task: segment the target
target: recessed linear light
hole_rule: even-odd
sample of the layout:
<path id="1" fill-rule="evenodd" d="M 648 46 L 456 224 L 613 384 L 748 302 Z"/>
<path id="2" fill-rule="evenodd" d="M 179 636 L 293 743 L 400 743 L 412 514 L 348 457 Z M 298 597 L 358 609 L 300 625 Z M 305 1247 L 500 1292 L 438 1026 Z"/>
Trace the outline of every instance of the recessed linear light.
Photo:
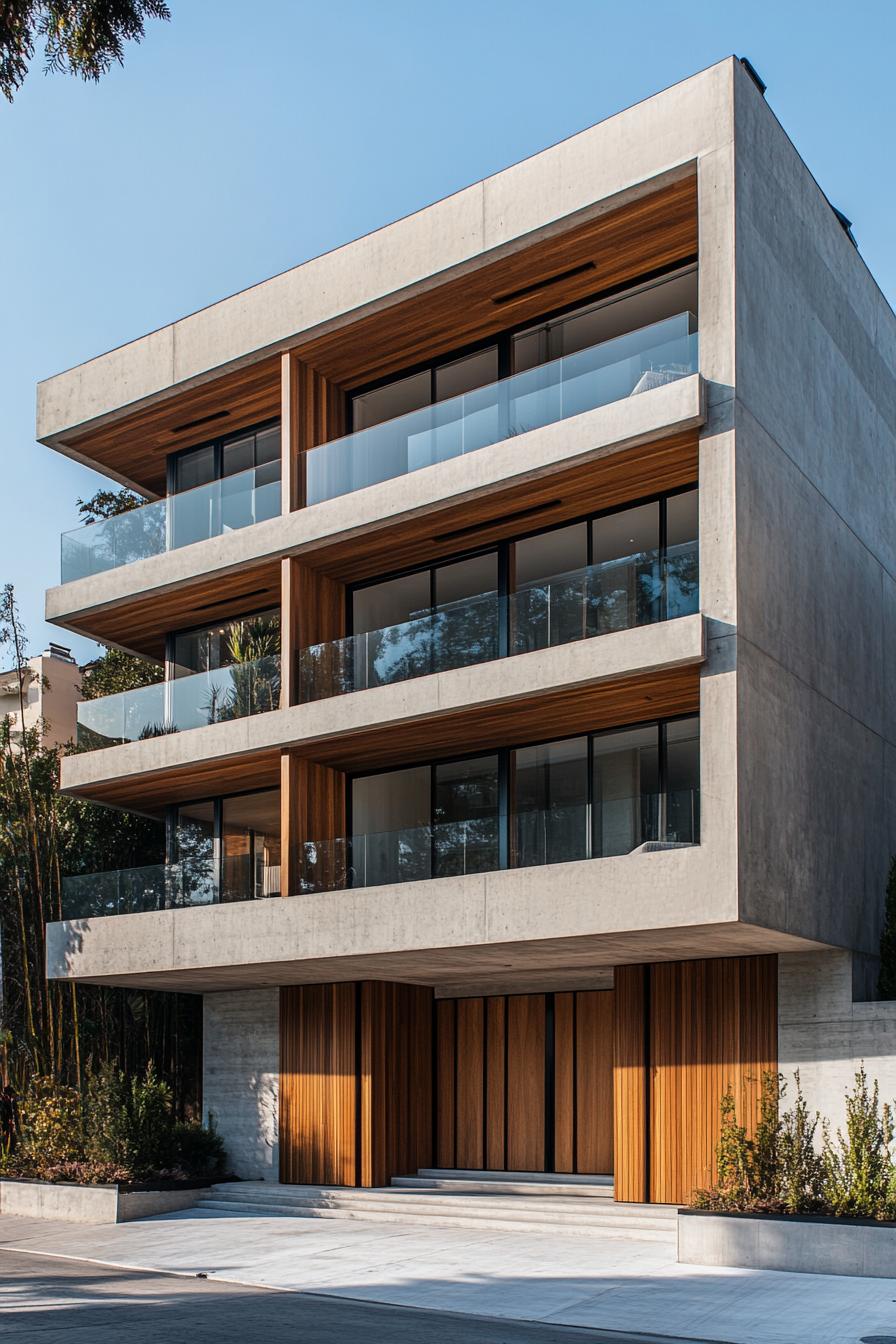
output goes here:
<path id="1" fill-rule="evenodd" d="M 433 535 L 432 541 L 454 540 L 469 534 L 482 531 L 487 528 L 493 528 L 528 517 L 548 511 L 561 505 L 563 501 L 559 498 L 544 503 L 518 510 L 480 523 Z"/>
<path id="2" fill-rule="evenodd" d="M 197 605 L 196 611 L 204 611 L 217 606 L 241 602 L 260 595 L 271 595 L 271 590 L 268 588 L 261 588 L 229 597 L 220 598 L 208 603 Z"/>
<path id="3" fill-rule="evenodd" d="M 230 410 L 222 410 L 174 427 L 170 432 L 173 434 L 177 434 L 229 416 Z"/>
<path id="4" fill-rule="evenodd" d="M 492 304 L 503 304 L 512 302 L 560 282 L 596 269 L 595 261 L 588 261 L 547 278 L 499 295 L 492 296 Z"/>

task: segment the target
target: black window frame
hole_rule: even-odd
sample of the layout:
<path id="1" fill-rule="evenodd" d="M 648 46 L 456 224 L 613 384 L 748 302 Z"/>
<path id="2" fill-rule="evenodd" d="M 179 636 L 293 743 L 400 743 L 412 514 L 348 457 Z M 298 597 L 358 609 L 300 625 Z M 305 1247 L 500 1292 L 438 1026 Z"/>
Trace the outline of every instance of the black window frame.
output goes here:
<path id="1" fill-rule="evenodd" d="M 279 786 L 275 785 L 270 787 L 241 790 L 225 795 L 216 795 L 184 800 L 167 805 L 165 809 L 165 865 L 173 865 L 179 862 L 177 835 L 178 810 L 183 806 L 198 805 L 210 803 L 213 809 L 213 840 L 212 860 L 216 893 L 214 904 L 222 904 L 221 895 L 223 884 L 223 814 L 225 801 L 264 793 L 281 794 Z M 256 897 L 244 897 L 248 902 Z"/>
<path id="2" fill-rule="evenodd" d="M 430 386 L 431 404 L 435 404 L 436 371 L 458 360 L 494 346 L 498 347 L 498 381 L 512 375 L 512 344 L 514 338 L 545 322 L 550 322 L 595 304 L 623 296 L 626 292 L 692 272 L 699 273 L 699 254 L 692 254 L 684 258 L 608 287 L 595 291 L 588 296 L 543 312 L 526 320 L 505 327 L 490 336 L 451 350 L 435 357 L 417 362 L 392 373 L 351 388 L 345 394 L 344 419 L 346 437 L 354 432 L 353 398 L 372 392 L 429 370 L 431 374 Z"/>
<path id="3" fill-rule="evenodd" d="M 208 448 L 213 449 L 214 459 L 214 476 L 207 484 L 211 484 L 226 479 L 222 474 L 224 445 L 228 442 L 251 434 L 255 435 L 281 425 L 281 418 L 277 416 L 260 422 L 251 424 L 219 435 L 211 439 L 204 439 L 168 454 L 166 461 L 166 495 L 170 497 L 187 491 L 176 491 L 176 475 L 178 461 L 188 454 Z M 187 487 L 191 489 L 203 487 Z"/>

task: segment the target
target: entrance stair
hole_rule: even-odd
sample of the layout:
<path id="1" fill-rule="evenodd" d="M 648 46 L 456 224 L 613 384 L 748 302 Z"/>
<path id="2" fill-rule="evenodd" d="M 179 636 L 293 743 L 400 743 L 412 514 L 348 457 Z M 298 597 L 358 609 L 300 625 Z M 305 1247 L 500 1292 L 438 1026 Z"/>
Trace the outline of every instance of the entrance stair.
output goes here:
<path id="1" fill-rule="evenodd" d="M 196 1208 L 241 1215 L 344 1219 L 393 1224 L 411 1223 L 438 1227 L 597 1236 L 674 1244 L 677 1236 L 677 1214 L 673 1206 L 614 1203 L 611 1177 L 514 1172 L 463 1171 L 423 1169 L 414 1176 L 395 1177 L 389 1187 L 365 1189 L 330 1186 L 283 1185 L 267 1182 L 230 1182 L 215 1184 L 197 1203 Z"/>

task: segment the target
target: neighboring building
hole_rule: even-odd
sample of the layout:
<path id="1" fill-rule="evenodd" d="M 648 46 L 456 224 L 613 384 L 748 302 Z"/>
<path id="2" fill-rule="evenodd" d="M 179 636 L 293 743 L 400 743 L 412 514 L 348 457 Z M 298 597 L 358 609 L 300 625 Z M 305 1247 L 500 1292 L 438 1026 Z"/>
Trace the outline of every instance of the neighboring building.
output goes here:
<path id="1" fill-rule="evenodd" d="M 25 706 L 23 715 L 20 697 L 20 677 L 17 669 L 13 667 L 0 673 L 0 718 L 12 719 L 12 742 L 21 738 L 23 717 L 26 729 L 41 727 L 41 744 L 46 747 L 63 748 L 76 737 L 76 709 L 81 697 L 81 670 L 68 647 L 52 642 L 43 653 L 27 660 L 24 669 Z"/>
<path id="2" fill-rule="evenodd" d="M 894 1091 L 893 1023 L 871 1003 L 889 856 L 896 846 L 896 718 L 885 678 L 896 646 L 896 535 L 891 524 L 896 456 L 896 322 L 841 220 L 808 172 L 743 63 L 731 58 L 507 170 L 380 230 L 40 384 L 38 438 L 155 501 L 64 538 L 62 584 L 47 594 L 49 620 L 167 664 L 167 683 L 80 706 L 81 731 L 96 748 L 63 761 L 63 789 L 84 798 L 168 817 L 168 862 L 157 870 L 71 879 L 66 896 L 71 922 L 49 926 L 49 973 L 56 978 L 197 992 L 205 995 L 205 1093 L 239 1174 L 295 1182 L 379 1183 L 422 1166 L 614 1173 L 618 1199 L 677 1202 L 710 1178 L 720 1092 L 730 1084 L 746 1107 L 765 1068 L 801 1066 L 811 1099 L 831 1111 L 858 1056 Z"/>

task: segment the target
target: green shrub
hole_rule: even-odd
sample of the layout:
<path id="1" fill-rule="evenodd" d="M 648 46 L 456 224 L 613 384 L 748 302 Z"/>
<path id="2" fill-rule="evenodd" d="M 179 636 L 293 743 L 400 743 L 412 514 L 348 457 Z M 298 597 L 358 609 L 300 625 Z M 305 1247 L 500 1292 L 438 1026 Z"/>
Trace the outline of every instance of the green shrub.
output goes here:
<path id="1" fill-rule="evenodd" d="M 877 1081 L 870 1089 L 864 1067 L 856 1073 L 853 1091 L 846 1099 L 846 1134 L 838 1130 L 835 1142 L 826 1126 L 823 1158 L 826 1203 L 836 1215 L 871 1218 L 892 1218 L 894 1213 L 892 1199 L 896 1178 L 892 1148 L 895 1132 L 891 1108 L 886 1104 L 881 1107 Z"/>
<path id="2" fill-rule="evenodd" d="M 226 1159 L 223 1143 L 210 1116 L 208 1127 L 196 1122 L 180 1122 L 175 1126 L 174 1139 L 177 1155 L 177 1165 L 186 1177 L 199 1180 L 220 1178 L 224 1173 Z"/>
<path id="3" fill-rule="evenodd" d="M 48 1180 L 105 1183 L 171 1178 L 211 1179 L 224 1173 L 225 1161 L 223 1145 L 213 1126 L 177 1121 L 173 1115 L 171 1091 L 150 1065 L 143 1076 L 129 1079 L 110 1063 L 89 1074 L 83 1094 L 44 1078 L 34 1079 L 21 1107 L 21 1141 L 13 1151 L 0 1153 L 0 1170 L 5 1175 Z"/>
<path id="4" fill-rule="evenodd" d="M 795 1073 L 796 1093 L 792 1107 L 780 1109 L 786 1088 L 780 1075 L 768 1074 L 763 1079 L 754 1136 L 748 1139 L 746 1127 L 738 1124 L 730 1090 L 721 1100 L 721 1132 L 716 1152 L 718 1176 L 713 1187 L 695 1192 L 694 1207 L 722 1211 L 799 1213 L 822 1212 L 843 1216 L 896 1220 L 896 1166 L 893 1149 L 896 1128 L 890 1106 L 880 1104 L 877 1082 L 870 1089 L 864 1069 L 857 1071 L 853 1091 L 846 1098 L 847 1122 L 845 1135 L 839 1130 L 834 1142 L 825 1121 L 821 1153 L 816 1140 L 820 1117 L 811 1115 L 801 1091 L 799 1073 Z"/>

